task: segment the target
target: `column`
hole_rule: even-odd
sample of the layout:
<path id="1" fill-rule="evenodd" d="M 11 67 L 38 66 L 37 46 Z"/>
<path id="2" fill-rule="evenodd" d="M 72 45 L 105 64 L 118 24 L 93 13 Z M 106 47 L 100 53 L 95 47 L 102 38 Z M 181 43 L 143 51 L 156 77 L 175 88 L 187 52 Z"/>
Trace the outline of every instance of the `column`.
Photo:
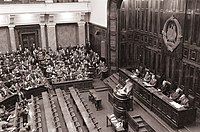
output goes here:
<path id="1" fill-rule="evenodd" d="M 41 43 L 42 49 L 46 49 L 47 45 L 46 47 L 46 42 L 45 29 L 45 24 L 40 24 L 41 38 Z"/>
<path id="2" fill-rule="evenodd" d="M 12 51 L 16 51 L 17 50 L 16 45 L 15 35 L 14 30 L 15 25 L 10 25 L 8 26 L 9 30 L 10 39 L 11 49 Z"/>
<path id="3" fill-rule="evenodd" d="M 57 48 L 56 41 L 56 34 L 55 25 L 57 24 L 53 23 L 49 23 L 48 25 L 47 23 L 47 35 L 48 41 L 48 45 L 54 52 Z"/>
<path id="4" fill-rule="evenodd" d="M 84 21 L 80 21 L 79 23 L 78 21 L 78 33 L 79 41 L 78 41 L 80 46 L 83 45 L 85 45 L 85 22 Z"/>

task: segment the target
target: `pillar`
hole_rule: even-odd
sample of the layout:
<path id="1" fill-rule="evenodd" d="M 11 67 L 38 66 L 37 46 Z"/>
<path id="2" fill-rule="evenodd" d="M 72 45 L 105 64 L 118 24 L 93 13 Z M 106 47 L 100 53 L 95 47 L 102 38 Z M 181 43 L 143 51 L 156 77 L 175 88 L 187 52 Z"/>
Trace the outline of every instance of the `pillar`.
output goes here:
<path id="1" fill-rule="evenodd" d="M 47 36 L 48 40 L 47 38 L 48 42 L 48 46 L 54 51 L 57 50 L 56 39 L 56 34 L 55 25 L 57 24 L 53 23 L 49 23 L 48 25 L 47 23 Z"/>
<path id="2" fill-rule="evenodd" d="M 85 45 L 85 22 L 84 21 L 80 21 L 79 23 L 78 21 L 78 33 L 79 41 L 78 41 L 80 46 L 83 45 Z"/>
<path id="3" fill-rule="evenodd" d="M 41 43 L 42 49 L 46 49 L 47 45 L 46 47 L 46 43 L 45 30 L 45 25 L 44 24 L 40 24 L 41 38 Z"/>
<path id="4" fill-rule="evenodd" d="M 15 35 L 14 30 L 15 25 L 10 25 L 8 26 L 9 30 L 10 41 L 11 47 L 11 51 L 16 51 L 17 50 L 16 45 Z"/>

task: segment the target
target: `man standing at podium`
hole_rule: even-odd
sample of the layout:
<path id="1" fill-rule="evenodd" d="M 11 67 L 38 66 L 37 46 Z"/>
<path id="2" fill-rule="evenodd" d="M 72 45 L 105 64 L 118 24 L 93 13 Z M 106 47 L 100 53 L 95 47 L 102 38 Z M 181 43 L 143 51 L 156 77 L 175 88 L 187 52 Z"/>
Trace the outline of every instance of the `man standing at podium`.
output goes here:
<path id="1" fill-rule="evenodd" d="M 129 96 L 131 92 L 133 85 L 130 79 L 128 79 L 124 82 L 126 83 L 124 87 L 121 87 L 115 90 L 115 92 L 119 95 L 124 95 Z"/>

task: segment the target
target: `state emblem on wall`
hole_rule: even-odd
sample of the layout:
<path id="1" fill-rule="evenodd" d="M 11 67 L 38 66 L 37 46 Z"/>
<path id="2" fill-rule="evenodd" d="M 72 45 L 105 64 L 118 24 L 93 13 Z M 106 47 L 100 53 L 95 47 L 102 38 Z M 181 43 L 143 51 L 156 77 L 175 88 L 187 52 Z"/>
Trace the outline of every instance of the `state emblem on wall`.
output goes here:
<path id="1" fill-rule="evenodd" d="M 162 31 L 163 37 L 163 39 L 168 51 L 173 52 L 176 47 L 180 44 L 182 36 L 182 33 L 180 24 L 176 18 L 173 17 L 175 16 L 172 16 L 165 22 L 164 27 Z"/>

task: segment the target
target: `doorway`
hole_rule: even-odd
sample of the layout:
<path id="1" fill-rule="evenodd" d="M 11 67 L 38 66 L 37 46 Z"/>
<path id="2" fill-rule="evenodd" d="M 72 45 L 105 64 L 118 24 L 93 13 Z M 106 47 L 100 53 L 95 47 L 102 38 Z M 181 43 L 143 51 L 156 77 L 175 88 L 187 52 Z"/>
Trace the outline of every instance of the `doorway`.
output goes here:
<path id="1" fill-rule="evenodd" d="M 37 34 L 34 32 L 31 32 L 27 33 L 22 33 L 21 36 L 21 45 L 23 50 L 26 48 L 30 50 L 31 52 L 33 49 L 33 45 L 35 45 L 35 47 L 38 47 L 37 40 Z"/>
<path id="2" fill-rule="evenodd" d="M 15 27 L 16 37 L 16 45 L 18 49 L 20 44 L 23 51 L 26 48 L 30 50 L 31 51 L 32 51 L 34 43 L 36 48 L 41 47 L 40 43 L 38 42 L 41 42 L 40 38 L 41 34 L 40 33 L 40 26 L 38 25 L 19 25 L 21 26 L 17 26 Z"/>

